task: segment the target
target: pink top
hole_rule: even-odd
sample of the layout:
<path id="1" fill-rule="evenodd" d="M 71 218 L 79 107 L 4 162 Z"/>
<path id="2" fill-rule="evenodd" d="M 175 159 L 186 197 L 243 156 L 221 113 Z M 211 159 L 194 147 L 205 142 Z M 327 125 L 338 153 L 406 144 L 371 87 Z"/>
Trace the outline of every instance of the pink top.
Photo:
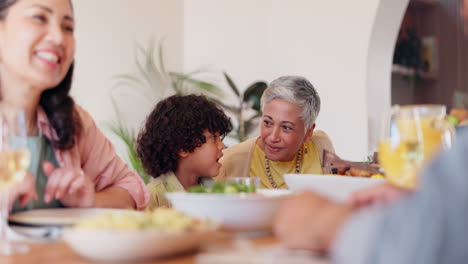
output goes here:
<path id="1" fill-rule="evenodd" d="M 136 172 L 131 171 L 126 164 L 117 155 L 112 144 L 97 127 L 94 121 L 88 112 L 79 106 L 75 105 L 78 114 L 81 119 L 82 125 L 82 130 L 80 134 L 76 139 L 75 144 L 71 149 L 64 151 L 54 148 L 57 161 L 61 167 L 79 167 L 90 177 L 94 183 L 96 192 L 99 192 L 111 186 L 117 186 L 127 190 L 134 200 L 136 205 L 137 209 L 141 210 L 145 208 L 149 201 L 149 193 L 144 183 Z M 43 109 L 39 106 L 37 119 L 39 131 L 48 139 L 57 138 L 56 132 L 50 124 L 46 114 Z"/>

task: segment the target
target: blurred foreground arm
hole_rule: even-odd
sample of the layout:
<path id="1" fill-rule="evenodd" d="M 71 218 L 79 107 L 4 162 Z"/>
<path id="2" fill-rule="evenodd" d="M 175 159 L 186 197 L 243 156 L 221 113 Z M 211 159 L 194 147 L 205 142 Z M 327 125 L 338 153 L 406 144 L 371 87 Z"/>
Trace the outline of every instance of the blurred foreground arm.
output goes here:
<path id="1" fill-rule="evenodd" d="M 420 190 L 406 196 L 398 202 L 385 208 L 375 209 L 375 207 L 362 209 L 348 220 L 338 235 L 333 251 L 334 263 L 361 263 L 365 264 L 396 263 L 402 264 L 423 263 L 429 264 L 448 263 L 465 263 L 468 258 L 468 230 L 465 225 L 468 218 L 468 178 L 466 174 L 468 170 L 468 134 L 464 134 L 455 142 L 454 147 L 450 152 L 444 153 L 431 164 L 422 175 Z"/>
<path id="2" fill-rule="evenodd" d="M 430 165 L 422 175 L 420 190 L 403 196 L 400 200 L 384 207 L 369 206 L 355 211 L 346 206 L 334 203 L 320 196 L 310 192 L 291 197 L 282 204 L 274 225 L 274 231 L 278 238 L 289 247 L 323 251 L 331 250 L 333 263 L 391 264 L 396 263 L 403 264 L 424 263 L 428 264 L 451 263 L 465 263 L 468 258 L 468 229 L 465 224 L 468 217 L 468 162 L 468 134 L 464 134 L 458 140 L 451 151 L 443 154 Z"/>
<path id="3" fill-rule="evenodd" d="M 390 205 L 398 201 L 413 192 L 411 190 L 400 187 L 388 183 L 385 183 L 373 186 L 372 186 L 363 190 L 358 191 L 352 194 L 347 202 L 353 207 L 358 207 L 356 208 L 367 206 L 379 204 L 386 205 Z"/>
<path id="4" fill-rule="evenodd" d="M 305 192 L 300 194 L 292 196 L 284 201 L 275 220 L 274 227 L 275 235 L 287 246 L 291 248 L 304 249 L 326 252 L 331 246 L 338 231 L 344 222 L 352 212 L 350 207 L 334 203 L 312 192 Z"/>

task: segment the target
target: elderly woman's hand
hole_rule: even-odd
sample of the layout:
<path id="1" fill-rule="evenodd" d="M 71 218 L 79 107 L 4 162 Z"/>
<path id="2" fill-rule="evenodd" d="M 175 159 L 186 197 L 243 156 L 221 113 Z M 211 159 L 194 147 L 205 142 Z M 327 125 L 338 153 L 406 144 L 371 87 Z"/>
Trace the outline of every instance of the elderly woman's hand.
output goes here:
<path id="1" fill-rule="evenodd" d="M 400 187 L 388 183 L 384 183 L 378 185 L 367 188 L 356 192 L 352 194 L 348 200 L 349 204 L 354 207 L 362 207 L 371 205 L 375 204 L 379 204 L 388 205 L 394 203 L 402 198 L 413 192 L 411 190 Z"/>
<path id="2" fill-rule="evenodd" d="M 335 237 L 341 226 L 352 212 L 352 208 L 334 203 L 321 196 L 311 192 L 305 192 L 286 199 L 281 206 L 277 214 L 274 224 L 274 231 L 276 236 L 287 246 L 291 248 L 304 249 L 312 250 L 322 252 L 327 252 L 333 244 Z"/>
<path id="3" fill-rule="evenodd" d="M 43 162 L 43 168 L 44 172 L 48 179 L 44 197 L 45 202 L 49 202 L 54 198 L 61 201 L 63 205 L 69 207 L 84 208 L 93 207 L 95 204 L 95 194 L 94 185 L 90 178 L 79 168 L 56 168 L 49 162 Z"/>
<path id="4" fill-rule="evenodd" d="M 12 207 L 15 200 L 19 199 L 19 201 L 20 205 L 24 207 L 28 202 L 33 200 L 37 200 L 37 195 L 35 186 L 35 182 L 34 175 L 30 173 L 26 173 L 24 180 L 20 183 L 16 184 L 9 192 L 9 209 L 10 211 Z"/>

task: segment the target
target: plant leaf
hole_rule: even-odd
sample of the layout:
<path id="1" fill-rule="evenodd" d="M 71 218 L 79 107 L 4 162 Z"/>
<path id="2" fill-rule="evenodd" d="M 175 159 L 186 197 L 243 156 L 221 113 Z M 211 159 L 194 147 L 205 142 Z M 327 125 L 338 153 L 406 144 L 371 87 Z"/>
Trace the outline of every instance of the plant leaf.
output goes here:
<path id="1" fill-rule="evenodd" d="M 256 111 L 260 111 L 261 106 L 260 105 L 260 100 L 262 95 L 267 86 L 266 82 L 260 81 L 254 83 L 248 87 L 244 93 L 243 97 L 243 101 L 244 103 L 253 102 L 252 108 L 256 110 Z"/>
<path id="2" fill-rule="evenodd" d="M 162 65 L 157 65 L 154 59 L 155 53 L 154 41 L 152 41 L 145 55 L 146 59 L 146 68 L 148 73 L 149 81 L 149 87 L 154 90 L 160 89 L 161 93 L 160 97 L 163 97 L 169 87 L 168 76 L 163 73 L 160 69 Z M 162 48 L 162 43 L 159 43 L 161 50 Z M 164 64 L 160 58 L 159 62 Z"/>
<path id="3" fill-rule="evenodd" d="M 241 110 L 240 108 L 228 105 L 221 101 L 215 98 L 207 98 L 210 100 L 219 105 L 226 110 L 236 115 L 237 118 L 240 114 Z"/>
<path id="4" fill-rule="evenodd" d="M 149 182 L 149 177 L 144 171 L 141 160 L 137 156 L 135 148 L 135 139 L 133 133 L 126 129 L 120 121 L 111 123 L 107 123 L 107 127 L 117 136 L 125 143 L 127 150 L 127 154 L 130 162 L 133 168 L 138 173 L 145 183 L 145 184 Z"/>
<path id="5" fill-rule="evenodd" d="M 221 88 L 220 88 L 216 85 L 215 84 L 199 80 L 199 79 L 192 78 L 190 75 L 186 74 L 171 72 L 170 75 L 177 79 L 177 80 L 194 85 L 194 88 L 202 91 L 203 92 L 207 92 L 210 94 L 215 95 L 219 97 L 223 97 L 224 95 Z"/>
<path id="6" fill-rule="evenodd" d="M 259 112 L 247 120 L 246 119 L 244 127 L 245 131 L 245 135 L 247 135 L 247 136 L 255 129 L 258 124 L 257 120 L 263 115 Z"/>
<path id="7" fill-rule="evenodd" d="M 240 97 L 240 93 L 236 85 L 235 84 L 226 72 L 223 72 L 223 74 L 226 80 L 229 85 L 229 86 L 237 96 L 238 97 Z"/>
<path id="8" fill-rule="evenodd" d="M 150 77 L 147 70 L 139 60 L 140 56 L 143 56 L 144 61 L 146 61 L 145 58 L 146 53 L 145 49 L 138 44 L 136 44 L 135 53 L 135 64 L 137 67 L 138 71 L 142 76 L 144 81 L 151 87 L 151 84 Z"/>
<path id="9" fill-rule="evenodd" d="M 160 40 L 159 47 L 159 64 L 161 73 L 167 76 L 168 76 L 168 73 L 165 68 L 164 58 L 163 45 L 165 38 L 163 38 Z"/>

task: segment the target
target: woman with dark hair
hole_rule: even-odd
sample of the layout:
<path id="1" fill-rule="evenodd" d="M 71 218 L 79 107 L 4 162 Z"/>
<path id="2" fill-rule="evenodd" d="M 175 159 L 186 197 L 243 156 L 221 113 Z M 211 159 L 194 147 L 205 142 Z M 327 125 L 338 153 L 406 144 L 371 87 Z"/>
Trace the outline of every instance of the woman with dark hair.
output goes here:
<path id="1" fill-rule="evenodd" d="M 146 206 L 149 196 L 144 184 L 136 173 L 130 171 L 123 161 L 118 158 L 111 144 L 97 127 L 89 114 L 75 103 L 69 94 L 72 82 L 75 47 L 73 10 L 71 1 L 57 0 L 0 0 L 0 90 L 1 102 L 24 110 L 26 122 L 29 148 L 32 155 L 31 165 L 29 169 L 31 173 L 22 184 L 16 187 L 11 194 L 13 200 L 18 198 L 19 202 L 15 206 L 14 211 L 36 208 L 61 207 L 113 207 L 142 209 Z M 31 174 L 35 175 L 35 182 Z"/>

